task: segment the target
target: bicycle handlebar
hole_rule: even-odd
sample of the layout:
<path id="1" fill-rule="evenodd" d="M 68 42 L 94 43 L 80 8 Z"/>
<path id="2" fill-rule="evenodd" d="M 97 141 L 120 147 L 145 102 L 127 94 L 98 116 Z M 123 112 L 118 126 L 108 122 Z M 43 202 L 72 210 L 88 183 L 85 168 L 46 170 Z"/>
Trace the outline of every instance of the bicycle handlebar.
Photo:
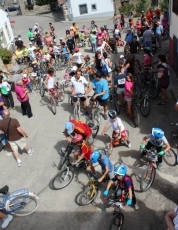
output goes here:
<path id="1" fill-rule="evenodd" d="M 178 127 L 178 123 L 170 123 L 170 125 L 174 125 L 174 126 Z"/>

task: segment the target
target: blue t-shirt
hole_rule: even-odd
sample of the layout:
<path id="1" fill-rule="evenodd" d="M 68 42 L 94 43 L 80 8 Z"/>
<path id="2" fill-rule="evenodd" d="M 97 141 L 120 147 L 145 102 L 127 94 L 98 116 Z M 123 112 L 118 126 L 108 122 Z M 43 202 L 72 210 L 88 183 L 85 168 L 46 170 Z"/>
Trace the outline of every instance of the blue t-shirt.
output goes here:
<path id="1" fill-rule="evenodd" d="M 125 38 L 127 41 L 127 43 L 131 43 L 133 40 L 134 35 L 135 36 L 133 32 L 131 33 L 127 33 L 125 37 Z"/>
<path id="2" fill-rule="evenodd" d="M 114 167 L 110 160 L 109 159 L 107 155 L 104 154 L 103 153 L 101 158 L 103 159 L 99 160 L 98 161 L 98 162 L 100 165 L 102 169 L 102 171 L 105 171 L 105 167 L 108 166 L 109 170 L 109 173 L 113 171 L 114 171 Z"/>
<path id="3" fill-rule="evenodd" d="M 65 56 L 65 58 L 69 59 L 70 57 L 69 53 L 66 52 L 68 52 L 67 48 L 65 47 L 63 47 L 62 50 L 63 53 L 68 53 L 63 55 Z"/>
<path id="4" fill-rule="evenodd" d="M 124 88 L 125 86 L 126 77 L 126 73 L 122 74 L 119 74 L 115 76 L 114 81 L 114 85 L 117 85 L 119 89 L 120 88 Z"/>
<path id="5" fill-rule="evenodd" d="M 94 81 L 92 83 L 92 87 L 95 87 L 95 94 L 98 94 L 104 91 L 106 91 L 104 95 L 97 97 L 100 98 L 101 100 L 105 100 L 108 99 L 109 95 L 109 93 L 108 82 L 104 79 L 98 80 L 94 79 Z"/>
<path id="6" fill-rule="evenodd" d="M 160 25 L 156 27 L 156 35 L 161 35 L 163 30 L 163 26 L 161 25 Z"/>

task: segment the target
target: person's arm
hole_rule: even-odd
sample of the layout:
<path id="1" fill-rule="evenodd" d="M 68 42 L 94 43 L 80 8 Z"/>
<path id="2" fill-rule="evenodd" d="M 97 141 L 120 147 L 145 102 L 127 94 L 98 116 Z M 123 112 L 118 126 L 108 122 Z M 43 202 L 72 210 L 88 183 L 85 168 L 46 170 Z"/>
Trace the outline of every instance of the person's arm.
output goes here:
<path id="1" fill-rule="evenodd" d="M 83 159 L 84 159 L 84 153 L 82 153 L 75 162 L 72 162 L 72 165 L 76 165 L 78 163 Z"/>
<path id="2" fill-rule="evenodd" d="M 101 135 L 105 135 L 105 133 L 110 126 L 110 124 L 108 122 L 104 127 L 102 132 Z"/>
<path id="3" fill-rule="evenodd" d="M 169 151 L 170 149 L 171 148 L 169 143 L 167 141 L 166 146 L 166 147 L 164 151 L 165 152 Z"/>
<path id="4" fill-rule="evenodd" d="M 65 138 L 66 136 L 66 139 L 70 144 L 72 140 L 71 139 L 67 133 L 65 129 L 64 132 L 63 131 Z"/>
<path id="5" fill-rule="evenodd" d="M 129 195 L 129 199 L 133 200 L 132 199 L 132 188 L 130 188 L 128 189 Z"/>
<path id="6" fill-rule="evenodd" d="M 87 95 L 92 91 L 92 87 L 89 83 L 87 86 L 87 90 L 84 96 L 85 97 L 89 96 Z"/>
<path id="7" fill-rule="evenodd" d="M 173 220 L 176 216 L 176 214 L 173 209 L 172 211 L 168 212 L 165 217 L 166 223 L 169 230 L 175 230 L 174 223 L 173 225 Z"/>
<path id="8" fill-rule="evenodd" d="M 23 130 L 22 131 L 21 127 L 17 127 L 18 132 L 23 136 L 27 138 L 28 138 L 28 134 Z"/>
<path id="9" fill-rule="evenodd" d="M 47 89 L 48 89 L 47 84 L 47 82 L 49 78 L 49 77 L 48 75 L 45 79 L 44 84 Z"/>
<path id="10" fill-rule="evenodd" d="M 106 90 L 105 90 L 100 93 L 94 95 L 93 98 L 95 101 L 96 97 L 98 97 L 104 95 L 106 92 Z"/>
<path id="11" fill-rule="evenodd" d="M 106 190 L 109 190 L 110 188 L 114 183 L 112 180 L 110 180 L 107 185 Z"/>
<path id="12" fill-rule="evenodd" d="M 74 96 L 75 95 L 75 91 L 73 85 L 71 85 L 71 96 Z"/>
<path id="13" fill-rule="evenodd" d="M 4 102 L 2 102 L 4 101 L 0 102 L 0 106 L 4 106 Z"/>
<path id="14" fill-rule="evenodd" d="M 105 171 L 103 175 L 98 179 L 98 182 L 102 182 L 104 178 L 105 178 L 109 171 L 109 167 L 107 166 L 105 166 Z"/>
<path id="15" fill-rule="evenodd" d="M 21 95 L 20 96 L 22 100 L 26 95 L 26 93 L 27 95 L 29 91 L 26 89 L 24 93 Z"/>

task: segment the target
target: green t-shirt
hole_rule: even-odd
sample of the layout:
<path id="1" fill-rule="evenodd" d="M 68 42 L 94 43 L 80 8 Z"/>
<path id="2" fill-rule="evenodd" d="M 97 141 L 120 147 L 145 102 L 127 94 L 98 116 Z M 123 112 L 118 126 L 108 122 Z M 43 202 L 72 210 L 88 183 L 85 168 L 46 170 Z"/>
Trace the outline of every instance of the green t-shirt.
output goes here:
<path id="1" fill-rule="evenodd" d="M 27 35 L 30 39 L 30 37 L 34 37 L 34 36 L 33 32 L 29 31 L 28 31 Z"/>

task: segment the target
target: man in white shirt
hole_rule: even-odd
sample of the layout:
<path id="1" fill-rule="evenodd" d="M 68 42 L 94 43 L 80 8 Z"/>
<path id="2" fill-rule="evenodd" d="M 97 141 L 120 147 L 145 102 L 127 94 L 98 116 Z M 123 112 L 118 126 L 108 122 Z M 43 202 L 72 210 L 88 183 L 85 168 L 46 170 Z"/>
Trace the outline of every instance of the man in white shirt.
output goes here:
<path id="1" fill-rule="evenodd" d="M 86 112 L 86 115 L 89 115 L 87 111 L 87 109 L 86 98 L 90 91 L 91 91 L 91 87 L 86 79 L 82 76 L 81 75 L 81 71 L 77 70 L 75 74 L 71 79 L 71 84 L 70 82 L 71 88 L 71 95 L 73 98 L 73 102 L 74 106 L 75 106 L 79 96 L 81 103 L 82 103 L 84 108 Z M 87 87 L 87 91 L 85 93 L 85 87 Z"/>
<path id="2" fill-rule="evenodd" d="M 83 63 L 82 58 L 84 58 L 84 56 L 79 52 L 79 48 L 76 47 L 74 50 L 75 52 L 73 55 L 73 59 L 74 59 L 77 65 L 78 69 L 80 69 Z"/>
<path id="3" fill-rule="evenodd" d="M 29 42 L 30 47 L 28 48 L 29 56 L 30 60 L 33 61 L 34 61 L 35 57 L 35 55 L 34 51 L 36 48 L 33 44 L 32 42 Z"/>

